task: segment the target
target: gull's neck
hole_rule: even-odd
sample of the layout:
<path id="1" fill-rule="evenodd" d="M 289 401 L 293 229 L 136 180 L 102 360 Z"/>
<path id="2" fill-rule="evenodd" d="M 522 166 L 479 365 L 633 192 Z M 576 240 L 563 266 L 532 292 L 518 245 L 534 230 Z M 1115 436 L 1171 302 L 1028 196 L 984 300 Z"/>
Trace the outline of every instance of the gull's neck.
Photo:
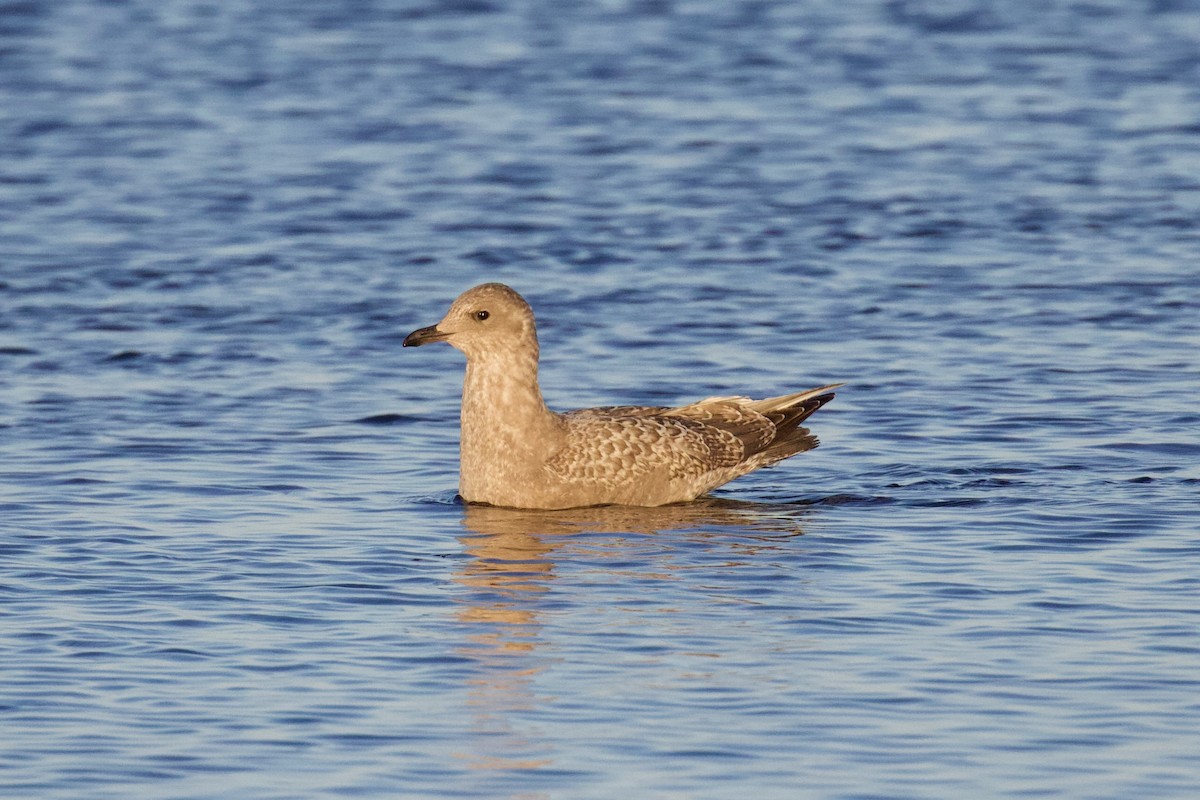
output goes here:
<path id="1" fill-rule="evenodd" d="M 487 500 L 488 486 L 498 479 L 534 479 L 547 457 L 559 447 L 564 434 L 562 420 L 545 405 L 538 383 L 538 353 L 535 341 L 534 346 L 511 351 L 477 353 L 468 357 L 461 408 L 461 437 L 460 490 L 468 500 Z"/>

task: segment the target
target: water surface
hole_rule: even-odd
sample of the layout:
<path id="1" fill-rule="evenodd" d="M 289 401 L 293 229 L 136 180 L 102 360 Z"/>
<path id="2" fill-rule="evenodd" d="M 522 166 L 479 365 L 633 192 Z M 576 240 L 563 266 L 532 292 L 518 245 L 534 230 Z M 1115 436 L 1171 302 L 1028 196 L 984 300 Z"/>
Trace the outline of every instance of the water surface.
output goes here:
<path id="1" fill-rule="evenodd" d="M 6 798 L 663 797 L 732 798 L 1184 797 L 1198 791 L 1200 412 L 1200 14 L 1187 3 L 1061 3 L 1048 8 L 983 3 L 443 2 L 68 2 L 0 6 L 0 785 Z M 823 447 L 682 507 L 537 513 L 466 507 L 455 501 L 459 354 L 448 348 L 399 349 L 406 332 L 437 321 L 455 294 L 486 279 L 512 283 L 539 312 L 545 393 L 551 406 L 683 402 L 718 393 L 775 394 L 841 380 L 850 384 L 811 421 Z"/>

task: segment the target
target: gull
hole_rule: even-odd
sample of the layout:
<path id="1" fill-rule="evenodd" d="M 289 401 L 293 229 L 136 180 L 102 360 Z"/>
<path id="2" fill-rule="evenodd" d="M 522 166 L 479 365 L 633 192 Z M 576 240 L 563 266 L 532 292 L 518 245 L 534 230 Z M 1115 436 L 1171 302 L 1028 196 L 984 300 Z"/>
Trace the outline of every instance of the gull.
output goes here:
<path id="1" fill-rule="evenodd" d="M 546 406 L 538 382 L 539 349 L 533 310 L 521 295 L 502 283 L 485 283 L 460 294 L 439 323 L 413 331 L 402 341 L 405 348 L 444 341 L 464 353 L 467 360 L 461 403 L 459 495 L 468 503 L 530 509 L 557 509 L 603 505 L 656 506 L 690 501 L 735 478 L 818 446 L 818 439 L 799 424 L 832 399 L 839 383 L 757 401 L 742 396 L 714 397 L 678 407 L 611 406 L 556 413 Z"/>

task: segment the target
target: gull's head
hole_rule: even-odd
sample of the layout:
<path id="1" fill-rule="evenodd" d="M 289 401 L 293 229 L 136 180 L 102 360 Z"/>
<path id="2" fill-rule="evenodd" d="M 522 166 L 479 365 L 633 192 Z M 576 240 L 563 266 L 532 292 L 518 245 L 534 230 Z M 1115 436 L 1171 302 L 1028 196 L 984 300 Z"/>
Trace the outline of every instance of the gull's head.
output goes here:
<path id="1" fill-rule="evenodd" d="M 536 333 L 533 313 L 528 303 L 516 291 L 501 283 L 486 283 L 466 291 L 455 300 L 442 320 L 435 325 L 413 331 L 402 341 L 405 347 L 444 341 L 465 353 L 468 357 L 531 347 L 536 354 Z"/>

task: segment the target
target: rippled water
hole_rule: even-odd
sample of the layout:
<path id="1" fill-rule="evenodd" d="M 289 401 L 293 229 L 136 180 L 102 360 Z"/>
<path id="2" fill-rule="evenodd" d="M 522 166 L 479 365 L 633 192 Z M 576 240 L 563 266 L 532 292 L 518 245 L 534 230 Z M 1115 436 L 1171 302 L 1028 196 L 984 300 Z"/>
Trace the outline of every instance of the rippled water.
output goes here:
<path id="1" fill-rule="evenodd" d="M 675 2 L 88 2 L 0 2 L 0 795 L 13 798 L 610 797 L 1190 797 L 1200 790 L 1200 508 L 1200 14 L 1191 3 Z M 448 348 L 399 349 L 405 332 L 435 322 L 459 291 L 488 279 L 514 284 L 538 310 L 550 405 L 681 402 L 712 394 L 772 394 L 842 380 L 850 384 L 811 421 L 824 446 L 684 507 L 538 513 L 466 507 L 455 501 L 459 355 Z"/>

